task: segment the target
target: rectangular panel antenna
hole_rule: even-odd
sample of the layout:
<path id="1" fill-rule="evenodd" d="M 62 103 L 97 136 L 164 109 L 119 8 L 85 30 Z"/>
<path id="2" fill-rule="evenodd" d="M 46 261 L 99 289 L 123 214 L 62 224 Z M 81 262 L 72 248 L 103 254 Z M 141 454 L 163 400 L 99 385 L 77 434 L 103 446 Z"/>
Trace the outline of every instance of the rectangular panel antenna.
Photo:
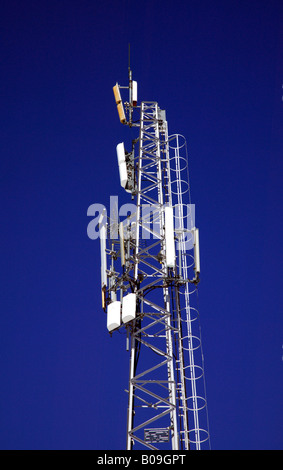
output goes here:
<path id="1" fill-rule="evenodd" d="M 136 315 L 136 295 L 135 293 L 131 293 L 123 297 L 122 306 L 122 320 L 125 324 L 126 323 L 135 319 Z"/>
<path id="2" fill-rule="evenodd" d="M 137 105 L 137 83 L 136 81 L 132 81 L 132 103 L 135 108 Z"/>
<path id="3" fill-rule="evenodd" d="M 175 266 L 175 251 L 174 230 L 173 211 L 173 207 L 169 206 L 165 207 L 165 231 L 166 253 L 166 263 L 167 267 L 174 268 Z"/>
<path id="4" fill-rule="evenodd" d="M 107 328 L 109 332 L 110 332 L 117 328 L 121 325 L 121 302 L 119 301 L 114 301 L 108 305 L 107 312 Z"/>
<path id="5" fill-rule="evenodd" d="M 116 148 L 118 163 L 119 167 L 120 181 L 122 187 L 125 188 L 127 184 L 128 180 L 127 168 L 126 161 L 126 156 L 125 151 L 124 144 L 123 142 L 118 144 Z"/>
<path id="6" fill-rule="evenodd" d="M 200 259 L 199 240 L 199 229 L 195 228 L 193 229 L 194 237 L 194 252 L 195 266 L 195 270 L 196 274 L 199 274 L 200 272 Z"/>

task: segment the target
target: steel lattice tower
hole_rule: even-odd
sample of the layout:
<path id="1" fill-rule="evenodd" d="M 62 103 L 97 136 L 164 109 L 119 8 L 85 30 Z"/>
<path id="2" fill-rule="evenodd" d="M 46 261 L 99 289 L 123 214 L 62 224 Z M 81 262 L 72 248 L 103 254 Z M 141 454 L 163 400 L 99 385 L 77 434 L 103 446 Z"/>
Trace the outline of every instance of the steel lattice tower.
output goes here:
<path id="1" fill-rule="evenodd" d="M 118 144 L 117 151 L 121 185 L 135 200 L 135 211 L 121 222 L 113 213 L 107 218 L 104 212 L 100 218 L 102 297 L 103 308 L 107 313 L 107 326 L 110 334 L 119 329 L 126 329 L 130 354 L 130 365 L 128 394 L 127 449 L 170 449 L 175 450 L 210 449 L 202 350 L 197 303 L 197 287 L 199 280 L 199 264 L 198 231 L 193 224 L 189 194 L 188 166 L 186 141 L 180 134 L 169 136 L 165 111 L 160 109 L 156 102 L 143 102 L 137 107 L 137 84 L 132 79 L 132 74 L 129 67 L 129 87 L 122 87 L 117 84 L 113 89 L 121 122 L 140 131 L 129 152 L 125 151 L 124 143 Z M 122 102 L 120 90 L 124 88 L 129 88 L 129 102 Z M 137 114 L 138 120 L 132 119 Z"/>

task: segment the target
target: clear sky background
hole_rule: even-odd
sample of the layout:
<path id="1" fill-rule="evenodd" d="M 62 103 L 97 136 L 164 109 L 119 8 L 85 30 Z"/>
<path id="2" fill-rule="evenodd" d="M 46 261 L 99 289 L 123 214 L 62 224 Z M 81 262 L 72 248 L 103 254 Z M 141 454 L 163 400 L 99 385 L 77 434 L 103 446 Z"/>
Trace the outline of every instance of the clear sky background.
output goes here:
<path id="1" fill-rule="evenodd" d="M 2 0 L 0 8 L 0 77 L 1 121 L 0 132 L 1 224 L 0 385 L 0 449 L 126 449 L 127 388 L 129 355 L 122 335 L 109 336 L 106 327 L 106 317 L 101 308 L 99 241 L 87 237 L 87 208 L 94 203 L 109 205 L 110 195 L 118 195 L 121 204 L 130 200 L 120 187 L 115 146 L 122 141 L 129 142 L 137 135 L 119 123 L 112 90 L 114 83 L 127 84 L 128 46 L 130 41 L 133 78 L 138 81 L 139 100 L 157 101 L 166 111 L 170 133 L 181 133 L 187 138 L 192 201 L 196 206 L 196 225 L 200 228 L 201 274 L 199 297 L 211 442 L 212 449 L 283 449 L 283 420 L 282 221 L 282 193 L 283 75 L 282 2 L 273 0 L 108 1 L 82 0 L 32 1 Z"/>

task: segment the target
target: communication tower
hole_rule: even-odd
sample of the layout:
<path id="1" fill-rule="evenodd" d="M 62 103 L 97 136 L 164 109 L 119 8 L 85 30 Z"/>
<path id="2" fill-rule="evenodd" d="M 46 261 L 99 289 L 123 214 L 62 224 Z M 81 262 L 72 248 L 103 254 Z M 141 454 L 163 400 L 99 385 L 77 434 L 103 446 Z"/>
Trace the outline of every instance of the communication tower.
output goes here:
<path id="1" fill-rule="evenodd" d="M 189 184 L 186 139 L 179 134 L 169 135 L 165 111 L 159 107 L 157 102 L 142 101 L 138 106 L 137 91 L 137 82 L 132 80 L 132 72 L 129 65 L 129 86 L 114 85 L 113 89 L 119 117 L 121 123 L 137 129 L 137 135 L 127 151 L 123 142 L 117 145 L 117 156 L 121 186 L 130 194 L 135 203 L 135 211 L 122 220 L 116 215 L 101 213 L 99 224 L 101 247 L 101 272 L 102 306 L 107 315 L 107 328 L 111 335 L 122 328 L 126 333 L 130 358 L 128 394 L 127 435 L 127 449 L 182 450 L 210 448 L 202 349 L 197 304 L 197 288 L 200 274 L 199 233 L 194 224 Z M 121 96 L 124 88 L 129 90 L 129 101 L 123 101 Z"/>

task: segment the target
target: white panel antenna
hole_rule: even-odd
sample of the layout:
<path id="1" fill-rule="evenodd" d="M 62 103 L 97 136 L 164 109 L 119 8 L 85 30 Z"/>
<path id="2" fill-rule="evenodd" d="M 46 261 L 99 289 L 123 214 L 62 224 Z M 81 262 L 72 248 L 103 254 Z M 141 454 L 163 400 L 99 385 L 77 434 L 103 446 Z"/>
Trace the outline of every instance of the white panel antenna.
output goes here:
<path id="1" fill-rule="evenodd" d="M 122 142 L 117 145 L 116 149 L 119 169 L 120 181 L 121 186 L 124 188 L 126 187 L 128 180 L 127 170 L 126 161 L 126 156 L 125 152 L 124 143 Z"/>
<path id="2" fill-rule="evenodd" d="M 121 302 L 119 301 L 115 301 L 111 303 L 110 303 L 107 308 L 107 328 L 109 332 L 110 332 L 120 327 L 121 323 Z"/>
<path id="3" fill-rule="evenodd" d="M 133 80 L 132 83 L 132 103 L 135 108 L 137 105 L 137 82 Z"/>
<path id="4" fill-rule="evenodd" d="M 199 274 L 200 272 L 200 259 L 199 240 L 199 229 L 195 228 L 193 229 L 194 241 L 194 254 L 195 266 L 195 270 L 196 274 Z"/>
<path id="5" fill-rule="evenodd" d="M 136 294 L 134 293 L 130 293 L 123 297 L 122 306 L 122 319 L 123 323 L 126 323 L 135 319 L 136 315 Z"/>
<path id="6" fill-rule="evenodd" d="M 173 207 L 167 206 L 165 208 L 165 230 L 166 252 L 166 263 L 167 267 L 174 268 L 175 266 L 175 251 L 174 232 L 173 211 Z"/>

